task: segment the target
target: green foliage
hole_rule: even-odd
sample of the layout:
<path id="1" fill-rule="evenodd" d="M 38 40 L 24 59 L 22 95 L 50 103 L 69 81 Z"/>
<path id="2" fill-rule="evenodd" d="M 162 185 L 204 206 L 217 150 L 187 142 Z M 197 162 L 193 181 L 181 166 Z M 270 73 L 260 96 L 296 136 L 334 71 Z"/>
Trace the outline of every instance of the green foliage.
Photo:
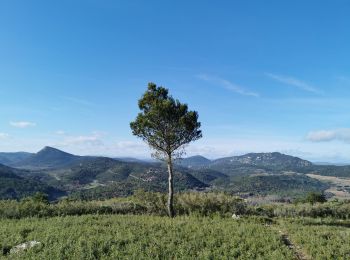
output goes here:
<path id="1" fill-rule="evenodd" d="M 323 193 L 315 192 L 311 192 L 307 194 L 304 200 L 304 202 L 306 202 L 312 204 L 319 203 L 323 203 L 327 201 L 327 200 L 324 194 Z"/>
<path id="2" fill-rule="evenodd" d="M 290 174 L 282 174 L 260 175 L 244 177 L 232 177 L 230 181 L 222 184 L 225 186 L 226 190 L 230 190 L 234 193 L 249 193 L 257 195 L 277 194 L 278 195 L 296 197 L 309 192 L 318 191 L 324 191 L 330 186 L 315 179 L 309 178 L 308 176 L 301 174 Z"/>
<path id="3" fill-rule="evenodd" d="M 190 192 L 185 193 L 179 193 L 175 195 L 174 204 L 175 210 L 178 215 L 187 215 L 210 216 L 214 215 L 231 216 L 233 213 L 238 214 L 245 214 L 247 210 L 247 204 L 240 198 L 223 193 L 210 193 Z M 135 194 L 136 201 L 148 210 L 146 212 L 158 215 L 166 215 L 166 198 L 165 194 L 161 193 L 145 192 L 141 190 Z"/>
<path id="4" fill-rule="evenodd" d="M 60 190 L 43 183 L 35 178 L 27 177 L 21 177 L 29 175 L 28 171 L 11 168 L 0 164 L 0 199 L 20 199 L 29 196 L 31 196 L 38 192 L 44 193 L 49 195 L 50 199 L 54 199 L 65 194 Z"/>
<path id="5" fill-rule="evenodd" d="M 43 194 L 38 193 L 32 197 L 26 198 L 20 201 L 10 200 L 0 200 L 0 218 L 12 218 L 17 219 L 31 217 L 45 217 L 64 216 L 75 215 L 98 214 L 138 214 L 145 213 L 146 211 L 145 207 L 129 199 L 114 199 L 106 201 L 80 201 L 65 199 L 57 203 L 48 203 L 47 197 Z"/>
<path id="6" fill-rule="evenodd" d="M 49 204 L 49 198 L 47 194 L 41 192 L 37 192 L 37 194 L 36 192 L 32 198 L 33 201 L 39 203 Z"/>
<path id="7" fill-rule="evenodd" d="M 139 259 L 150 258 L 166 259 L 170 258 L 239 259 L 294 259 L 291 250 L 285 246 L 277 230 L 282 230 L 297 246 L 314 259 L 346 259 L 349 253 L 350 201 L 339 201 L 310 204 L 309 203 L 251 206 L 239 198 L 223 193 L 202 193 L 198 192 L 180 193 L 175 196 L 175 207 L 178 217 L 172 220 L 153 215 L 165 216 L 167 212 L 166 207 L 166 197 L 164 193 L 138 191 L 132 197 L 102 201 L 74 201 L 66 199 L 50 205 L 41 194 L 19 201 L 0 201 L 0 251 L 5 259 L 113 259 L 131 257 Z M 8 254 L 13 246 L 31 240 L 38 240 L 42 244 L 18 255 Z M 240 220 L 234 220 L 230 217 L 233 213 L 241 216 Z M 126 216 L 113 216 L 113 214 L 129 214 Z M 141 213 L 144 216 L 134 216 Z"/>
<path id="8" fill-rule="evenodd" d="M 182 193 L 177 196 L 176 204 L 176 208 L 180 214 L 185 214 L 189 215 L 194 214 L 202 216 L 209 216 L 214 214 L 224 216 L 230 216 L 234 213 L 235 214 L 242 215 L 246 213 L 247 209 L 247 204 L 240 198 L 223 193 L 202 193 L 194 192 L 192 193 Z"/>
<path id="9" fill-rule="evenodd" d="M 211 216 L 215 215 L 226 216 L 230 216 L 234 213 L 240 215 L 275 217 L 311 217 L 315 218 L 320 217 L 324 218 L 329 217 L 340 219 L 350 219 L 350 201 L 339 201 L 323 203 L 315 203 L 313 206 L 308 203 L 288 204 L 271 204 L 256 206 L 250 205 L 240 198 L 225 193 L 215 192 L 206 193 L 200 192 L 185 192 L 176 194 L 174 198 L 174 204 L 175 210 L 178 215 L 188 215 Z M 8 200 L 0 200 L 0 218 L 50 217 L 57 216 L 95 214 L 150 214 L 163 216 L 166 215 L 166 197 L 165 193 L 153 192 L 146 192 L 139 189 L 134 195 L 124 198 L 112 199 L 101 201 L 85 201 L 66 199 L 60 201 L 60 202 L 48 204 L 45 198 L 38 196 L 24 199 L 20 201 Z"/>
<path id="10" fill-rule="evenodd" d="M 327 218 L 346 219 L 350 219 L 350 201 L 334 201 L 336 202 L 317 203 L 310 205 L 309 203 L 289 204 L 283 204 L 275 206 L 273 210 L 273 215 L 277 217 L 291 217 L 293 218 L 298 217 Z"/>
<path id="11" fill-rule="evenodd" d="M 179 102 L 179 101 L 168 95 L 168 90 L 162 87 L 158 87 L 153 83 L 149 83 L 147 90 L 139 101 L 139 109 L 142 111 L 138 115 L 135 121 L 130 123 L 133 134 L 141 138 L 147 143 L 156 151 L 164 155 L 171 155 L 178 149 L 184 145 L 203 137 L 200 129 L 201 124 L 198 121 L 198 113 L 195 111 L 188 111 L 188 106 Z"/>
<path id="12" fill-rule="evenodd" d="M 89 215 L 77 217 L 60 217 L 45 219 L 0 220 L 0 250 L 5 251 L 22 242 L 33 240 L 41 242 L 40 245 L 20 254 L 3 256 L 6 259 L 287 259 L 293 259 L 293 255 L 280 239 L 277 233 L 261 224 L 249 219 L 237 221 L 231 219 L 188 217 L 178 217 L 173 219 L 151 216 L 107 216 Z"/>
<path id="13" fill-rule="evenodd" d="M 312 259 L 350 259 L 350 245 L 349 241 L 350 235 L 350 221 L 342 221 L 331 219 L 290 219 L 288 220 L 281 220 L 280 223 L 281 227 L 289 234 L 290 239 L 300 247 L 302 247 L 307 254 Z"/>

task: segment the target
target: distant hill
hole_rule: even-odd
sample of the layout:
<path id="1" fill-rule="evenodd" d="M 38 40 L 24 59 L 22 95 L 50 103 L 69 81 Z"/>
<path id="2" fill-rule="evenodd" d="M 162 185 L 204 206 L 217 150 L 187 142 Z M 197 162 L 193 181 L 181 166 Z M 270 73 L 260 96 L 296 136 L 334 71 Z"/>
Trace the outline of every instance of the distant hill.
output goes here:
<path id="1" fill-rule="evenodd" d="M 303 168 L 312 166 L 311 162 L 301 159 L 297 157 L 287 155 L 276 152 L 272 153 L 251 153 L 244 155 L 218 159 L 212 162 L 212 165 L 228 164 L 229 165 L 247 165 L 265 167 L 269 167 L 274 169 L 276 168 L 285 170 Z"/>
<path id="2" fill-rule="evenodd" d="M 18 168 L 31 169 L 35 169 L 56 168 L 60 168 L 78 161 L 83 157 L 70 154 L 57 149 L 52 147 L 45 147 L 36 154 L 32 154 L 24 159 L 11 165 Z"/>
<path id="3" fill-rule="evenodd" d="M 28 172 L 15 169 L 11 168 L 7 166 L 0 164 L 0 199 L 21 199 L 21 198 L 33 195 L 37 192 L 42 192 L 48 194 L 51 200 L 61 196 L 65 194 L 64 192 L 57 189 L 49 186 L 35 179 L 23 177 L 18 175 L 19 174 L 26 176 Z"/>
<path id="4" fill-rule="evenodd" d="M 114 157 L 116 158 L 112 158 L 114 159 L 125 162 L 140 163 L 152 163 L 156 162 L 156 160 L 148 159 L 139 159 L 131 157 Z"/>
<path id="5" fill-rule="evenodd" d="M 270 194 L 279 195 L 283 197 L 298 197 L 309 192 L 317 191 L 320 192 L 324 191 L 329 188 L 329 185 L 327 184 L 311 178 L 303 174 L 290 173 L 288 174 L 280 174 L 260 175 L 256 175 L 236 177 L 232 178 L 230 182 L 225 183 L 226 189 L 230 190 L 235 194 L 244 194 L 244 193 L 257 196 L 258 195 L 266 195 Z"/>
<path id="6" fill-rule="evenodd" d="M 153 162 L 124 157 L 114 159 L 106 157 L 79 156 L 67 153 L 51 147 L 46 147 L 35 154 L 15 153 L 2 158 L 13 164 L 12 168 L 4 166 L 0 179 L 1 183 L 0 198 L 18 198 L 37 191 L 45 191 L 52 197 L 65 193 L 76 198 L 85 199 L 102 199 L 117 196 L 124 196 L 132 194 L 135 190 L 140 189 L 151 191 L 165 192 L 168 187 L 167 181 L 168 177 L 166 166 L 157 160 Z M 194 156 L 175 161 L 175 190 L 179 191 L 192 190 L 223 190 L 235 194 L 247 193 L 257 195 L 273 194 L 286 195 L 297 195 L 312 190 L 324 191 L 328 186 L 317 180 L 313 180 L 304 174 L 309 173 L 346 177 L 350 177 L 350 167 L 314 165 L 310 162 L 299 158 L 275 152 L 276 153 L 251 153 L 244 155 L 210 160 L 202 156 Z"/>
<path id="7" fill-rule="evenodd" d="M 10 166 L 24 160 L 33 155 L 32 153 L 22 152 L 16 152 L 10 153 L 0 152 L 0 164 Z"/>
<path id="8" fill-rule="evenodd" d="M 180 161 L 178 165 L 195 170 L 201 170 L 208 169 L 225 174 L 229 176 L 245 176 L 253 174 L 270 173 L 278 173 L 281 171 L 288 171 L 305 172 L 312 171 L 314 166 L 311 162 L 295 157 L 276 152 L 272 153 L 251 153 L 244 155 L 216 159 L 211 161 L 201 156 L 197 156 L 186 158 Z"/>
<path id="9" fill-rule="evenodd" d="M 339 163 L 322 162 L 313 162 L 314 165 L 329 166 L 349 166 L 350 164 L 350 163 L 343 163 L 337 162 Z"/>
<path id="10" fill-rule="evenodd" d="M 253 173 L 256 169 L 271 170 L 294 170 L 308 168 L 312 167 L 314 165 L 310 162 L 296 157 L 275 152 L 273 153 L 251 153 L 240 156 L 236 156 L 216 159 L 217 160 L 210 160 L 204 157 L 200 156 L 196 156 L 190 157 L 177 161 L 177 164 L 184 167 L 194 169 L 213 169 L 230 175 L 235 174 L 239 175 L 245 171 Z"/>
<path id="11" fill-rule="evenodd" d="M 229 176 L 218 171 L 217 171 L 210 169 L 200 169 L 198 170 L 192 170 L 190 173 L 199 180 L 209 185 L 219 181 L 223 182 L 225 181 L 229 181 Z"/>
<path id="12" fill-rule="evenodd" d="M 199 168 L 204 167 L 210 164 L 211 162 L 211 160 L 199 155 L 195 156 L 194 156 L 176 160 L 176 164 L 183 167 L 190 168 Z"/>
<path id="13" fill-rule="evenodd" d="M 74 196 L 83 199 L 92 198 L 96 199 L 103 198 L 109 198 L 115 196 L 124 196 L 132 194 L 135 190 L 140 189 L 163 192 L 167 190 L 167 182 L 168 176 L 166 167 L 159 163 L 136 163 L 124 162 L 104 157 L 90 159 L 62 169 L 50 171 L 49 174 L 57 178 L 57 185 L 60 185 L 69 191 L 73 192 Z M 175 188 L 177 191 L 190 189 L 199 190 L 210 186 L 187 172 L 175 170 Z"/>

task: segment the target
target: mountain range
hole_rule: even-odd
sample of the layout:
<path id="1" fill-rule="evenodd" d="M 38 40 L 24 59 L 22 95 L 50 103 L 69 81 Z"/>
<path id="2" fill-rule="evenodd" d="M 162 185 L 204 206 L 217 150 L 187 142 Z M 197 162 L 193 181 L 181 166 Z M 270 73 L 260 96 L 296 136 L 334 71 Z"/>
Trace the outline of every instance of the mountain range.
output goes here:
<path id="1" fill-rule="evenodd" d="M 50 147 L 46 147 L 36 153 L 0 153 L 0 198 L 8 198 L 19 199 L 39 191 L 47 193 L 51 199 L 57 199 L 63 196 L 68 196 L 81 199 L 96 199 L 130 195 L 137 189 L 162 192 L 167 190 L 167 171 L 165 166 L 162 162 L 152 161 L 144 161 L 132 158 L 114 158 L 91 156 L 78 156 Z M 306 173 L 315 173 L 323 175 L 350 177 L 350 166 L 331 166 L 315 165 L 308 161 L 295 157 L 275 152 L 276 153 L 251 153 L 244 155 L 210 160 L 202 156 L 194 156 L 182 159 L 176 160 L 175 173 L 175 187 L 177 191 L 192 190 L 222 190 L 235 194 L 248 194 L 256 196 L 271 194 L 294 197 L 309 191 L 324 191 L 328 188 L 327 184 L 308 177 Z"/>

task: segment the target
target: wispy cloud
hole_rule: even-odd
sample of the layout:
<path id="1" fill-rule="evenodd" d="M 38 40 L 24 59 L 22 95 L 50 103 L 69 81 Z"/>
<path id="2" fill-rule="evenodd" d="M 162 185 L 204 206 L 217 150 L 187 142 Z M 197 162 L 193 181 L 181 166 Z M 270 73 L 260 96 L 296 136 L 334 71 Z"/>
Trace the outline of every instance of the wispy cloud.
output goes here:
<path id="1" fill-rule="evenodd" d="M 0 132 L 0 139 L 4 139 L 9 137 L 9 134 Z"/>
<path id="2" fill-rule="evenodd" d="M 308 134 L 306 138 L 308 140 L 314 142 L 323 142 L 332 141 L 336 140 L 341 141 L 348 143 L 350 143 L 350 128 L 340 128 L 342 129 L 325 130 L 313 131 L 309 133 Z"/>
<path id="3" fill-rule="evenodd" d="M 288 76 L 278 75 L 270 73 L 266 73 L 265 75 L 270 78 L 274 80 L 285 84 L 290 86 L 298 88 L 304 91 L 310 92 L 316 94 L 321 94 L 321 91 L 308 83 L 296 78 Z"/>
<path id="4" fill-rule="evenodd" d="M 25 128 L 32 127 L 36 126 L 36 123 L 27 121 L 19 121 L 13 122 L 14 121 L 10 122 L 10 125 L 14 127 L 21 128 Z"/>
<path id="5" fill-rule="evenodd" d="M 196 76 L 199 79 L 210 82 L 216 84 L 221 87 L 234 92 L 238 94 L 248 96 L 259 97 L 259 94 L 255 92 L 250 92 L 252 91 L 247 90 L 243 87 L 225 79 L 217 77 L 210 76 L 205 74 L 201 74 Z"/>

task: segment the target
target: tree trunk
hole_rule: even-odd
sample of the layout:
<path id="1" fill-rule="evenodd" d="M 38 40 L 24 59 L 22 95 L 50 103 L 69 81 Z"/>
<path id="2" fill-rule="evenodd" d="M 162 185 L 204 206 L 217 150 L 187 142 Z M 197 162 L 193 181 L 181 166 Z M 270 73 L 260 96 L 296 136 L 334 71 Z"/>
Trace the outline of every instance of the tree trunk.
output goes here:
<path id="1" fill-rule="evenodd" d="M 169 217 L 173 218 L 175 215 L 173 203 L 174 190 L 173 179 L 173 170 L 172 159 L 171 155 L 168 155 L 168 162 L 167 160 L 168 168 L 168 175 L 169 173 L 168 182 L 168 200 L 167 204 L 168 212 Z"/>

